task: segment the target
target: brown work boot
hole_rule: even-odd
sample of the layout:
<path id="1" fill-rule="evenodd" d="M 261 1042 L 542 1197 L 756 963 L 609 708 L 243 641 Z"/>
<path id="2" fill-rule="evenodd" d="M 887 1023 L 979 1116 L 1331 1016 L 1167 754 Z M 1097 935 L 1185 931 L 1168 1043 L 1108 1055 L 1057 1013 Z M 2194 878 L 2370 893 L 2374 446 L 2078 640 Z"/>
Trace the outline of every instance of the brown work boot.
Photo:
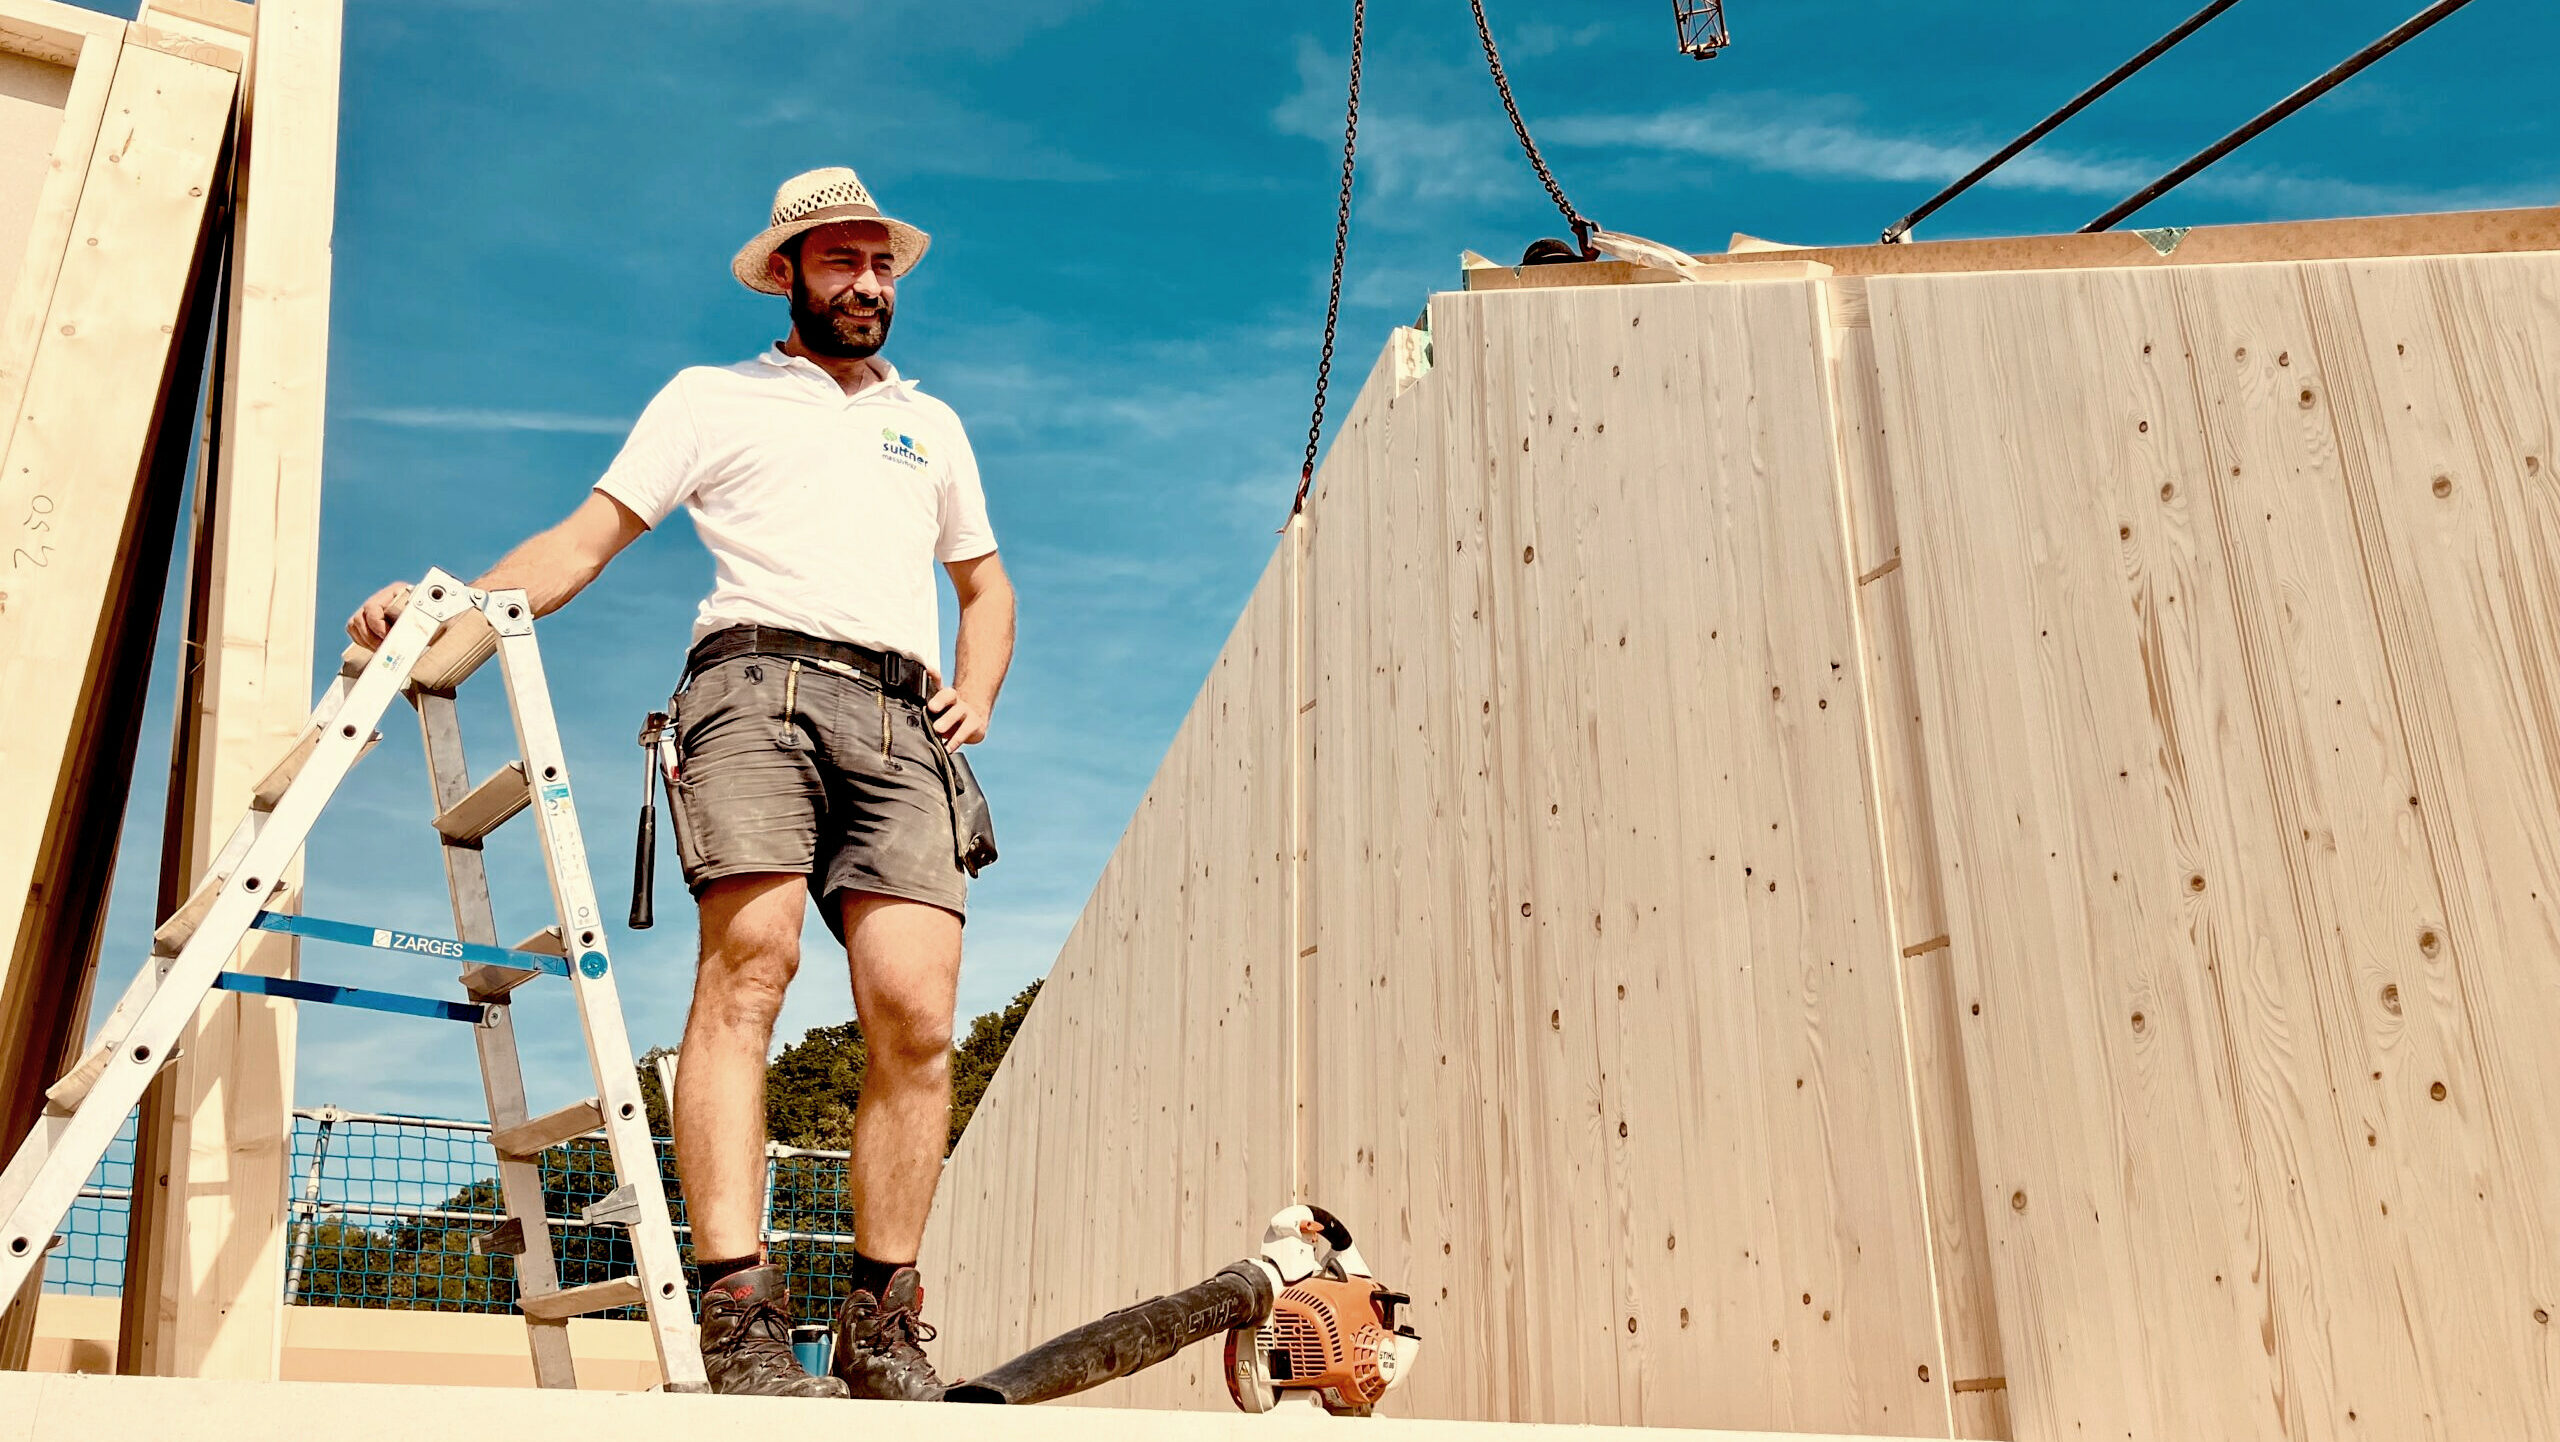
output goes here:
<path id="1" fill-rule="evenodd" d="M 918 1273 L 911 1266 L 894 1272 L 880 1297 L 857 1289 L 840 1308 L 836 1325 L 832 1374 L 857 1398 L 922 1401 L 939 1401 L 946 1389 L 920 1345 L 935 1338 L 935 1330 L 920 1320 L 922 1289 Z"/>
<path id="2" fill-rule="evenodd" d="M 782 1268 L 766 1264 L 732 1273 L 704 1291 L 700 1309 L 700 1347 L 710 1387 L 715 1394 L 829 1398 L 846 1397 L 845 1385 L 832 1378 L 812 1377 L 801 1367 L 789 1343 L 788 1293 Z"/>

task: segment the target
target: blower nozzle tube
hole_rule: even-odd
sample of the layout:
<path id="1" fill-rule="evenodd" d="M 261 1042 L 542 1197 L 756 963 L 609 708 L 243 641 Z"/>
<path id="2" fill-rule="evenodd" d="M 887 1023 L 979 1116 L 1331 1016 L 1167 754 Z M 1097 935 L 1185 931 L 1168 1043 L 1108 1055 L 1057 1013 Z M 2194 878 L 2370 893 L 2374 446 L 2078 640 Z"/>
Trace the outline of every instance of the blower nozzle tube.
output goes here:
<path id="1" fill-rule="evenodd" d="M 1270 1314 L 1276 1298 L 1270 1276 L 1260 1265 L 1241 1261 L 1189 1289 L 1142 1302 L 1065 1333 L 981 1375 L 948 1389 L 941 1400 L 960 1403 L 1034 1404 L 1081 1392 L 1162 1362 L 1195 1342 L 1260 1322 Z"/>

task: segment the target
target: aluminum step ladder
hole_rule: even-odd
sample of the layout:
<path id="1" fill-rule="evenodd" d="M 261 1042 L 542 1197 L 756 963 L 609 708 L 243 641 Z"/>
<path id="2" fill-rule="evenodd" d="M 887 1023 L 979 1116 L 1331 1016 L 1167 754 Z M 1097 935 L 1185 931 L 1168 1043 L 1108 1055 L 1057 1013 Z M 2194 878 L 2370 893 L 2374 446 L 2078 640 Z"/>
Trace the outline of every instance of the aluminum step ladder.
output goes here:
<path id="1" fill-rule="evenodd" d="M 707 1391 L 687 1287 L 618 997 L 529 606 L 522 591 L 477 592 L 441 570 L 428 572 L 378 651 L 351 650 L 294 747 L 256 788 L 247 813 L 185 903 L 155 931 L 152 963 L 141 968 L 78 1065 L 48 1090 L 45 1111 L 0 1176 L 0 1297 L 14 1297 L 41 1267 L 55 1229 L 210 990 L 219 989 L 472 1023 L 488 1104 L 505 1216 L 473 1249 L 512 1257 L 538 1385 L 575 1387 L 567 1319 L 637 1305 L 645 1310 L 668 1391 Z M 274 911 L 284 873 L 345 776 L 380 737 L 375 727 L 396 698 L 406 696 L 420 718 L 457 935 L 450 939 Z M 588 1223 L 627 1227 L 637 1273 L 570 1289 L 558 1284 L 539 1159 L 544 1150 L 602 1131 L 618 1186 L 582 1213 Z M 229 971 L 227 963 L 251 928 L 460 962 L 461 1001 Z M 598 1093 L 539 1117 L 528 1113 L 509 1000 L 515 988 L 545 974 L 566 978 L 576 999 Z M 558 922 L 511 946 L 498 945 L 481 843 L 502 824 L 527 809 L 534 813 Z M 494 654 L 502 669 L 521 756 L 475 786 L 466 767 L 456 708 L 456 688 Z"/>

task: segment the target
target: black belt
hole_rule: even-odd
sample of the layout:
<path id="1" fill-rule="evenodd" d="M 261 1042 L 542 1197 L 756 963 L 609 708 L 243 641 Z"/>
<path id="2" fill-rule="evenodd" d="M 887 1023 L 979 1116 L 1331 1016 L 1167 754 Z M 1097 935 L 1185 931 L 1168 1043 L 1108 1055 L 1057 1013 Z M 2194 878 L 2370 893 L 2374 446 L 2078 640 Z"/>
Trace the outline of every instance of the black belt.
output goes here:
<path id="1" fill-rule="evenodd" d="M 708 667 L 736 657 L 750 655 L 822 661 L 845 666 L 878 682 L 886 693 L 919 701 L 929 699 L 927 668 L 903 653 L 879 650 L 820 638 L 781 628 L 743 624 L 718 630 L 695 643 L 689 653 L 685 673 L 688 680 Z"/>

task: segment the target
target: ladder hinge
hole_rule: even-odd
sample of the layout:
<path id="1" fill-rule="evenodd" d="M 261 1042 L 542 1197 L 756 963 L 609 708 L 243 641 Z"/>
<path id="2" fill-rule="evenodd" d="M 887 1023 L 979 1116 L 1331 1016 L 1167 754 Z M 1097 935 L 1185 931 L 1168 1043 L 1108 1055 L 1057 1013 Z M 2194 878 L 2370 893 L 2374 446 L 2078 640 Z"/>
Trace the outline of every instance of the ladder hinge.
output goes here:
<path id="1" fill-rule="evenodd" d="M 633 1226 L 641 1220 L 636 1184 L 624 1183 L 611 1192 L 581 1209 L 580 1217 L 591 1224 Z"/>

